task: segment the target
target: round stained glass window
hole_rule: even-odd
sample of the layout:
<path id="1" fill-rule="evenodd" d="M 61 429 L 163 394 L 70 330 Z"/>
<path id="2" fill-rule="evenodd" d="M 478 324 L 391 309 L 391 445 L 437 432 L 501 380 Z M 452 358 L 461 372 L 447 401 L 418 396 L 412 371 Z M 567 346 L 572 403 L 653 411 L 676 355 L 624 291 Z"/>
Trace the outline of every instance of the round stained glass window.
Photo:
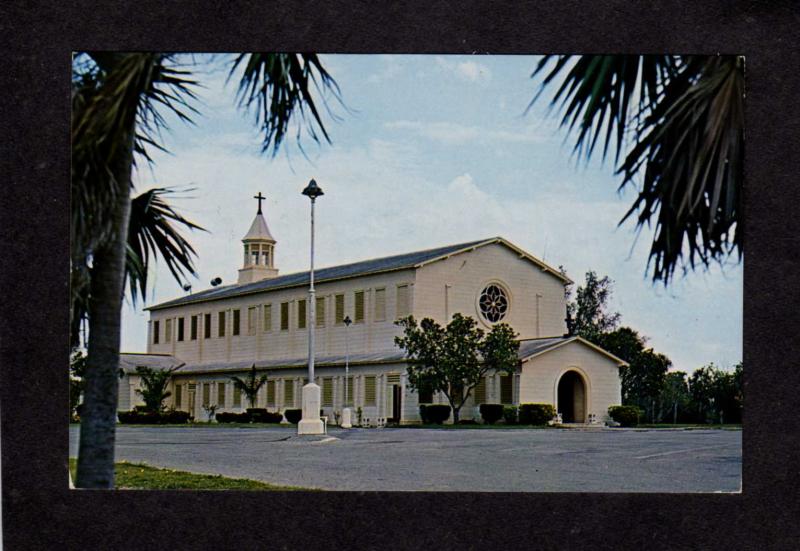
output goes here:
<path id="1" fill-rule="evenodd" d="M 507 294 L 503 288 L 495 284 L 488 284 L 481 293 L 479 299 L 479 307 L 482 315 L 488 322 L 495 323 L 501 321 L 505 316 L 508 310 L 509 304 L 509 300 Z"/>

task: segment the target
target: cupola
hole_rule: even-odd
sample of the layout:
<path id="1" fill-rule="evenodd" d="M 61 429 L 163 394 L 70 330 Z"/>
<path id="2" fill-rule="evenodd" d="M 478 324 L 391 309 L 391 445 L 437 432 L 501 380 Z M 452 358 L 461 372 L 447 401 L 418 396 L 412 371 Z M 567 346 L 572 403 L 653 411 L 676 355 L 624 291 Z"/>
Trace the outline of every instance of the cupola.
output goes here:
<path id="1" fill-rule="evenodd" d="M 247 233 L 242 240 L 244 248 L 244 260 L 243 267 L 239 270 L 238 283 L 243 284 L 250 283 L 277 276 L 279 271 L 274 267 L 274 249 L 276 242 L 270 232 L 262 212 L 261 202 L 266 198 L 259 192 L 254 198 L 258 200 L 258 211 Z"/>

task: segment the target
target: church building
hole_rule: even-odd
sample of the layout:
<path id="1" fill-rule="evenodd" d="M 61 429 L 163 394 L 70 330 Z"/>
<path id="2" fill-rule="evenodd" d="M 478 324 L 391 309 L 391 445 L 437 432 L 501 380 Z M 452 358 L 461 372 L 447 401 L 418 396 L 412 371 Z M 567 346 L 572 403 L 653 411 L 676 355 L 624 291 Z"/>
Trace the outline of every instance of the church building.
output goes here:
<path id="1" fill-rule="evenodd" d="M 393 341 L 403 331 L 393 322 L 410 314 L 419 320 L 429 317 L 445 325 L 456 312 L 475 318 L 486 331 L 499 322 L 507 323 L 520 335 L 519 364 L 514 375 L 488 374 L 461 410 L 461 419 L 480 419 L 480 403 L 552 403 L 566 424 L 608 420 L 607 408 L 621 403 L 620 370 L 626 363 L 578 336 L 566 336 L 566 303 L 564 286 L 572 282 L 555 269 L 500 236 L 315 270 L 316 301 L 308 304 L 309 272 L 280 275 L 276 263 L 276 241 L 270 231 L 259 204 L 259 211 L 243 239 L 243 262 L 236 284 L 214 287 L 149 307 L 147 354 L 121 354 L 121 367 L 126 375 L 121 379 L 118 410 L 128 410 L 139 403 L 137 365 L 163 369 L 178 367 L 171 376 L 169 406 L 189 412 L 195 419 L 206 420 L 203 405 L 217 405 L 217 412 L 239 412 L 251 406 L 231 382 L 231 376 L 245 377 L 253 364 L 267 379 L 258 396 L 256 407 L 277 411 L 301 407 L 301 395 L 308 371 L 308 328 L 310 308 L 316 308 L 316 383 L 320 386 L 323 414 L 333 421 L 345 405 L 345 389 L 355 419 L 411 424 L 420 422 L 420 403 L 448 403 L 442 395 L 413 392 L 407 382 L 405 356 Z M 345 362 L 349 360 L 349 378 L 345 379 Z"/>

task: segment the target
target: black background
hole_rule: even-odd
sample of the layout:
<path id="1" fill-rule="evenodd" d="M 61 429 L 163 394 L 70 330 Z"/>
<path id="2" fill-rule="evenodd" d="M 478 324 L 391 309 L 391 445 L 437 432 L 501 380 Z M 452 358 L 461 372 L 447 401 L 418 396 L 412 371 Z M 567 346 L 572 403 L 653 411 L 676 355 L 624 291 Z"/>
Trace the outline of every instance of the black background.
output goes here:
<path id="1" fill-rule="evenodd" d="M 2 152 L 0 223 L 1 368 L 3 525 L 5 549 L 334 549 L 349 549 L 662 548 L 800 548 L 798 473 L 800 458 L 797 357 L 800 346 L 797 273 L 800 263 L 797 216 L 798 84 L 798 7 L 789 2 L 712 2 L 542 1 L 533 3 L 413 2 L 164 2 L 148 1 L 111 3 L 74 2 L 4 3 L 0 8 L 0 32 L 5 46 L 0 56 Z M 744 304 L 745 421 L 742 494 L 678 494 L 294 493 L 167 491 L 71 491 L 67 490 L 69 135 L 70 51 L 84 49 L 184 51 L 305 51 L 361 53 L 708 53 L 744 54 L 747 59 Z"/>

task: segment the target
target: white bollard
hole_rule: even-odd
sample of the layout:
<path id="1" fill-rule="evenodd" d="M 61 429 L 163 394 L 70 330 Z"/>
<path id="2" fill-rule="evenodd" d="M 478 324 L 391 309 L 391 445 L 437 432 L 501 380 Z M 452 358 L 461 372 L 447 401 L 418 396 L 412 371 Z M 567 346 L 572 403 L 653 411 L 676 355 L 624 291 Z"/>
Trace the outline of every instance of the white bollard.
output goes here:
<path id="1" fill-rule="evenodd" d="M 352 428 L 351 419 L 351 410 L 348 408 L 344 408 L 342 411 L 342 417 L 341 428 L 347 429 Z"/>
<path id="2" fill-rule="evenodd" d="M 312 382 L 304 386 L 302 390 L 302 417 L 298 425 L 298 434 L 303 435 L 307 434 L 312 435 L 321 435 L 325 433 L 323 421 L 320 418 L 320 387 Z"/>

